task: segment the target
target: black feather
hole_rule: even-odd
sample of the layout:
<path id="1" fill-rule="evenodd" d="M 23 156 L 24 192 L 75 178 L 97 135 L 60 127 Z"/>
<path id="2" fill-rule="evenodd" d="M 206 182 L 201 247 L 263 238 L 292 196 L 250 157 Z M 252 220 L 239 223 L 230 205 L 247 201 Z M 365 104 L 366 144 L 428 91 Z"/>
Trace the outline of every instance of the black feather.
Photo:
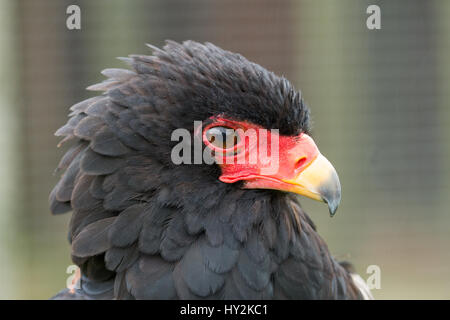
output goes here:
<path id="1" fill-rule="evenodd" d="M 82 139 L 89 140 L 93 139 L 92 138 L 96 133 L 98 131 L 103 127 L 105 126 L 104 122 L 100 119 L 102 118 L 92 116 L 88 116 L 83 119 L 78 123 L 74 129 L 74 134 L 78 137 Z"/>
<path id="2" fill-rule="evenodd" d="M 74 189 L 75 183 L 76 178 L 79 173 L 80 167 L 80 161 L 82 153 L 79 153 L 73 160 L 68 168 L 64 173 L 61 179 L 58 183 L 55 189 L 57 189 L 55 195 L 57 200 L 63 202 L 70 201 L 72 197 L 72 193 Z"/>
<path id="3" fill-rule="evenodd" d="M 136 245 L 131 245 L 133 246 L 123 248 L 115 247 L 108 249 L 105 255 L 105 264 L 107 269 L 120 273 L 126 271 L 131 265 L 135 263 L 139 256 L 139 251 Z"/>
<path id="4" fill-rule="evenodd" d="M 174 299 L 176 296 L 175 286 L 172 276 L 173 265 L 156 256 L 148 256 L 144 255 L 126 273 L 126 281 L 132 295 L 137 299 Z"/>
<path id="5" fill-rule="evenodd" d="M 138 239 L 142 225 L 143 220 L 144 216 L 144 205 L 135 205 L 130 207 L 129 207 L 119 214 L 119 215 L 110 228 L 109 235 L 110 243 L 115 246 L 120 247 L 126 247 L 130 245 Z"/>
<path id="6" fill-rule="evenodd" d="M 112 173 L 122 166 L 123 162 L 123 159 L 113 157 L 109 157 L 101 155 L 95 152 L 91 149 L 87 149 L 82 158 L 81 163 L 81 169 L 86 173 L 92 175 L 103 175 Z"/>
<path id="7" fill-rule="evenodd" d="M 100 154 L 108 156 L 120 156 L 124 155 L 130 151 L 117 137 L 108 127 L 104 126 L 99 130 L 96 133 L 93 137 L 90 146 L 92 150 Z"/>
<path id="8" fill-rule="evenodd" d="M 118 214 L 110 211 L 103 210 L 100 208 L 91 208 L 93 209 L 81 210 L 74 210 L 70 221 L 69 228 L 69 239 L 72 239 L 82 231 L 84 227 L 92 223 L 106 218 L 114 217 Z"/>
<path id="9" fill-rule="evenodd" d="M 111 101 L 106 96 L 101 98 L 100 97 L 95 101 L 88 106 L 84 111 L 87 115 L 99 117 L 103 117 L 103 116 L 106 112 L 110 110 L 109 106 L 111 105 Z"/>
<path id="10" fill-rule="evenodd" d="M 109 229 L 114 222 L 116 218 L 114 217 L 104 219 L 100 220 L 93 223 L 84 228 L 75 238 L 72 243 L 72 255 L 79 257 L 84 257 L 93 256 L 101 253 L 106 251 L 111 246 L 108 237 L 108 233 Z"/>
<path id="11" fill-rule="evenodd" d="M 84 111 L 97 101 L 102 99 L 102 97 L 100 96 L 95 96 L 97 97 L 93 97 L 80 102 L 70 107 L 71 112 L 72 110 L 71 116 L 76 115 L 82 112 L 86 112 Z"/>
<path id="12" fill-rule="evenodd" d="M 86 210 L 90 209 L 99 208 L 101 207 L 101 201 L 93 197 L 89 190 L 91 184 L 94 179 L 94 176 L 82 175 L 76 183 L 72 193 L 72 199 L 71 203 L 73 208 Z"/>
<path id="13" fill-rule="evenodd" d="M 209 269 L 204 262 L 203 252 L 202 248 L 205 244 L 205 239 L 200 239 L 191 246 L 182 259 L 176 266 L 174 272 L 174 277 L 181 277 L 186 284 L 190 291 L 196 295 L 202 297 L 206 297 L 217 292 L 224 284 L 225 277 L 222 275 L 214 272 Z"/>
<path id="14" fill-rule="evenodd" d="M 100 176 L 95 176 L 89 188 L 89 192 L 90 192 L 92 196 L 98 199 L 104 199 L 108 193 L 103 189 L 103 185 L 105 177 L 104 175 L 98 175 Z"/>
<path id="15" fill-rule="evenodd" d="M 216 273 L 220 273 L 220 274 L 228 272 L 235 266 L 238 260 L 239 254 L 239 250 L 232 249 L 225 244 L 223 244 L 217 247 L 213 247 L 206 243 L 201 247 L 203 251 L 202 255 L 204 260 L 203 263 L 211 270 Z"/>
<path id="16" fill-rule="evenodd" d="M 62 214 L 72 210 L 72 208 L 70 202 L 61 202 L 56 199 L 56 195 L 57 189 L 56 186 L 52 191 L 49 197 L 50 209 L 51 213 L 56 215 L 58 214 Z"/>
<path id="17" fill-rule="evenodd" d="M 80 141 L 69 149 L 64 156 L 63 156 L 58 165 L 57 170 L 64 170 L 68 168 L 69 166 L 75 159 L 80 153 L 82 150 L 86 148 L 87 144 L 87 142 L 82 142 Z"/>

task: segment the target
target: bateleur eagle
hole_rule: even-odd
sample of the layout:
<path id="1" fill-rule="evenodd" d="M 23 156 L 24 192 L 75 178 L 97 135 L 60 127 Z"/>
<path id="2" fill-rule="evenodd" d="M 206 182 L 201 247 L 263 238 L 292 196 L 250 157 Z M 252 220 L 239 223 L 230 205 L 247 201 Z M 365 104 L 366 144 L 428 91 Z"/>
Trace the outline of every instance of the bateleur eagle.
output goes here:
<path id="1" fill-rule="evenodd" d="M 168 41 L 162 50 L 152 46 L 153 55 L 132 55 L 123 59 L 132 69 L 107 69 L 102 72 L 108 79 L 87 89 L 104 93 L 71 106 L 70 120 L 55 133 L 64 137 L 61 143 L 71 141 L 72 145 L 60 162 L 58 169 L 64 173 L 50 195 L 51 210 L 55 215 L 72 211 L 68 237 L 72 248 L 72 259 L 82 272 L 76 287 L 63 290 L 53 298 L 60 299 L 358 299 L 371 297 L 361 279 L 351 273 L 350 268 L 334 259 L 309 218 L 298 203 L 298 194 L 328 203 L 331 215 L 336 211 L 341 195 L 338 177 L 332 165 L 321 155 L 309 134 L 309 111 L 300 94 L 288 81 L 237 54 L 225 51 L 210 43 Z M 278 129 L 267 134 L 272 142 L 277 139 L 279 146 L 279 166 L 277 172 L 263 173 L 263 163 L 241 164 L 225 162 L 175 164 L 172 158 L 173 149 L 178 143 L 171 134 L 178 129 L 183 129 L 194 137 L 200 135 L 201 150 L 210 149 L 215 161 L 223 156 L 232 159 L 255 151 L 247 146 L 240 148 L 240 144 L 248 139 L 235 133 L 232 139 L 227 139 L 231 128 L 244 133 L 251 129 Z M 203 121 L 200 129 L 194 128 L 194 121 Z M 213 139 L 223 135 L 227 140 Z M 195 143 L 187 146 L 194 149 Z"/>

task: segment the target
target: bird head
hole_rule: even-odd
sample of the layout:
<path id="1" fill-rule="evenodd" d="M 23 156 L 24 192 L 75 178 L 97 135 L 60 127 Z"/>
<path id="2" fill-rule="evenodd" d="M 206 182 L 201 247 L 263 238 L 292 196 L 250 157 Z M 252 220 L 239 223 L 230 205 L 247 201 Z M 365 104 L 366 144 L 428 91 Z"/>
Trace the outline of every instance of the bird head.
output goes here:
<path id="1" fill-rule="evenodd" d="M 238 54 L 223 50 L 212 44 L 187 41 L 181 44 L 169 40 L 163 50 L 153 47 L 153 55 L 132 55 L 123 59 L 133 70 L 107 69 L 102 72 L 109 79 L 87 88 L 96 91 L 104 91 L 103 95 L 86 100 L 73 106 L 70 121 L 55 134 L 65 137 L 64 141 L 76 138 L 80 142 L 61 162 L 59 168 L 68 169 L 51 195 L 52 211 L 68 211 L 80 200 L 75 198 L 81 170 L 89 177 L 95 176 L 107 197 L 105 201 L 107 207 L 116 210 L 126 208 L 130 198 L 143 199 L 171 190 L 166 201 L 177 206 L 180 202 L 191 203 L 192 199 L 205 200 L 194 193 L 206 195 L 213 189 L 217 198 L 230 191 L 255 189 L 271 192 L 294 193 L 327 203 L 331 214 L 335 213 L 341 198 L 340 184 L 335 169 L 321 153 L 311 137 L 309 110 L 298 91 L 284 78 L 278 76 Z M 181 128 L 192 136 L 182 153 L 196 157 L 199 150 L 202 155 L 208 150 L 214 162 L 195 161 L 175 163 L 171 156 L 179 141 L 173 139 L 173 132 Z M 195 126 L 195 122 L 201 122 L 201 127 Z"/>
<path id="2" fill-rule="evenodd" d="M 341 189 L 338 176 L 332 165 L 320 152 L 310 135 L 310 124 L 309 109 L 304 102 L 300 92 L 295 89 L 288 80 L 273 73 L 235 53 L 228 52 L 208 43 L 204 45 L 189 41 L 181 45 L 170 41 L 164 51 L 156 49 L 154 53 L 159 61 L 159 75 L 164 77 L 164 91 L 171 105 L 167 106 L 165 118 L 171 118 L 172 130 L 180 128 L 188 130 L 193 136 L 188 153 L 193 158 L 201 158 L 205 153 L 212 156 L 214 163 L 197 162 L 193 159 L 172 170 L 185 170 L 185 165 L 192 167 L 199 166 L 198 170 L 192 170 L 190 180 L 197 180 L 199 176 L 241 189 L 273 190 L 299 194 L 328 204 L 330 214 L 334 215 L 341 200 Z M 194 148 L 201 143 L 202 148 Z M 194 125 L 200 121 L 200 126 Z M 167 136 L 161 139 L 168 140 Z"/>

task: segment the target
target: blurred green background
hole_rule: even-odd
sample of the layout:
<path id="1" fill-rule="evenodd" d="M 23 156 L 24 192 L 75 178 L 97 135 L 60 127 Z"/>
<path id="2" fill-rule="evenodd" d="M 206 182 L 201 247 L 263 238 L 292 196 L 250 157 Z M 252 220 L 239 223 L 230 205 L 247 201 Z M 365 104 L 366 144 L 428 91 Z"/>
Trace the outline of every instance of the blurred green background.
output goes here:
<path id="1" fill-rule="evenodd" d="M 135 53 L 150 53 L 144 42 L 162 46 L 165 39 L 209 41 L 231 51 L 235 51 L 289 79 L 301 90 L 312 111 L 315 139 L 321 150 L 338 169 L 343 189 L 343 201 L 337 215 L 331 220 L 324 205 L 306 199 L 302 202 L 337 258 L 352 260 L 363 278 L 367 278 L 366 267 L 377 264 L 381 269 L 381 289 L 373 291 L 375 297 L 385 299 L 450 299 L 450 217 L 449 213 L 450 181 L 450 1 L 366 1 L 350 0 L 304 1 L 254 0 L 250 1 L 118 0 L 73 1 L 59 0 L 0 0 L 0 299 L 46 299 L 65 286 L 68 275 L 65 270 L 71 263 L 66 234 L 69 216 L 50 216 L 47 197 L 58 178 L 52 173 L 64 151 L 56 148 L 58 140 L 52 133 L 65 123 L 70 105 L 94 95 L 83 88 L 104 79 L 99 72 L 104 68 L 125 66 L 114 57 Z M 66 7 L 77 3 L 81 8 L 81 30 L 67 30 L 66 25 Z M 381 7 L 382 30 L 368 30 L 366 9 L 372 3 Z"/>

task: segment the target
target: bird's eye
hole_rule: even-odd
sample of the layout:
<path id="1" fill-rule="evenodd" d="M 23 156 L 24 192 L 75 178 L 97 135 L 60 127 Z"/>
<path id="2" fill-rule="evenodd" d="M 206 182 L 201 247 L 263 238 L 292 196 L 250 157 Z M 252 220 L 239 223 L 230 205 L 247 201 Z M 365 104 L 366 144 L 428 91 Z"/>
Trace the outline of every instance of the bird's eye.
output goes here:
<path id="1" fill-rule="evenodd" d="M 232 148 L 238 144 L 239 140 L 239 136 L 235 130 L 231 128 L 221 126 L 217 126 L 211 128 L 206 131 L 205 136 L 209 143 L 218 148 L 223 149 L 228 149 Z"/>

